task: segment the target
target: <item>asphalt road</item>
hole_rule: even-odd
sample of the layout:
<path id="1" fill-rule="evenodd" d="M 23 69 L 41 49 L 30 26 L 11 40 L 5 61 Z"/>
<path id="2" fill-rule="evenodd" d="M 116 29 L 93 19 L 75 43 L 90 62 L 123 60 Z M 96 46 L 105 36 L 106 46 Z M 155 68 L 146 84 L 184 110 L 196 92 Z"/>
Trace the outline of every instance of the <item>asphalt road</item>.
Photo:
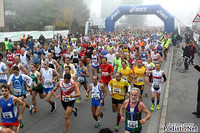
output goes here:
<path id="1" fill-rule="evenodd" d="M 32 115 L 30 115 L 28 109 L 25 109 L 23 116 L 23 119 L 24 127 L 20 129 L 20 133 L 63 133 L 64 129 L 65 120 L 64 116 L 65 112 L 61 104 L 60 100 L 58 100 L 53 97 L 52 98 L 57 104 L 57 109 L 55 113 L 50 113 L 50 110 L 51 106 L 44 100 L 46 99 L 40 99 L 38 95 L 37 98 L 37 106 L 38 112 Z M 75 106 L 78 107 L 78 116 L 76 117 L 72 114 L 70 118 L 70 120 L 69 133 L 96 133 L 102 128 L 109 128 L 114 131 L 114 128 L 116 124 L 116 120 L 117 114 L 112 112 L 112 107 L 111 98 L 108 94 L 105 99 L 104 113 L 104 117 L 100 120 L 100 126 L 97 128 L 94 127 L 95 123 L 96 123 L 92 116 L 91 109 L 91 103 L 90 101 L 86 101 L 85 96 L 85 91 L 82 85 L 81 90 L 81 94 L 83 98 L 79 104 L 76 103 Z M 154 111 L 149 111 L 152 113 L 152 117 L 143 126 L 143 133 L 157 133 L 158 131 L 161 112 L 161 110 L 162 109 L 158 110 L 155 109 Z M 143 93 L 143 101 L 146 106 L 150 110 L 151 104 L 151 99 L 150 86 L 147 98 Z M 170 52 L 169 52 L 167 60 L 162 63 L 162 70 L 164 70 L 167 76 L 169 64 Z M 163 108 L 162 107 L 162 102 L 165 85 L 164 83 L 162 86 L 162 91 L 160 104 L 160 108 Z M 120 128 L 119 133 L 123 133 L 125 130 L 124 126 L 125 124 L 124 123 L 120 123 Z M 31 95 L 30 95 L 24 100 L 29 104 L 31 104 Z M 88 79 L 88 83 L 91 83 L 91 75 Z M 58 72 L 61 74 L 63 70 L 62 69 Z M 142 117 L 146 116 L 143 112 Z M 92 72 L 90 68 L 90 73 L 92 76 Z M 57 90 L 57 94 L 61 93 Z"/>
<path id="2" fill-rule="evenodd" d="M 200 119 L 198 118 L 194 115 L 191 113 L 196 111 L 197 101 L 197 94 L 198 86 L 197 82 L 200 77 L 200 73 L 191 65 L 189 66 L 189 70 L 185 73 L 181 73 L 176 70 L 175 63 L 182 53 L 182 50 L 179 48 L 175 48 L 174 51 L 173 61 L 172 68 L 171 82 L 169 91 L 168 106 L 166 121 L 166 124 L 171 123 L 193 123 L 194 125 L 199 127 L 198 132 L 200 132 Z M 197 65 L 200 65 L 200 57 L 196 53 L 195 56 L 194 63 L 195 61 Z"/>

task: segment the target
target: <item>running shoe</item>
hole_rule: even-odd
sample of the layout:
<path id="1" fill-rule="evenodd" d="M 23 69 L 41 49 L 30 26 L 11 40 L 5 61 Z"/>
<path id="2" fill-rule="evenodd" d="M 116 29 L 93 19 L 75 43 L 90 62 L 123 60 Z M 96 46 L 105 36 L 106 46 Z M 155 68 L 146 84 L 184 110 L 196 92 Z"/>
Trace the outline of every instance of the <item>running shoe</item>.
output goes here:
<path id="1" fill-rule="evenodd" d="M 82 98 L 78 98 L 76 102 L 77 103 L 79 103 L 80 102 Z"/>
<path id="2" fill-rule="evenodd" d="M 90 96 L 86 97 L 86 100 L 89 101 L 89 97 Z"/>
<path id="3" fill-rule="evenodd" d="M 35 108 L 33 108 L 33 113 L 37 113 L 39 111 Z"/>
<path id="4" fill-rule="evenodd" d="M 156 108 L 158 111 L 160 109 L 159 105 L 157 105 Z"/>
<path id="5" fill-rule="evenodd" d="M 154 110 L 154 106 L 156 105 L 152 104 L 151 108 L 152 112 Z"/>
<path id="6" fill-rule="evenodd" d="M 101 109 L 100 118 L 103 118 L 103 113 Z"/>
<path id="7" fill-rule="evenodd" d="M 119 125 L 116 125 L 115 128 L 115 132 L 118 132 L 119 130 Z"/>
<path id="8" fill-rule="evenodd" d="M 56 103 L 55 101 L 52 105 L 51 109 L 51 113 L 54 113 L 56 110 Z"/>
<path id="9" fill-rule="evenodd" d="M 20 122 L 19 120 L 19 125 L 21 129 L 22 127 L 23 129 L 24 125 L 21 120 Z"/>
<path id="10" fill-rule="evenodd" d="M 75 112 L 73 112 L 75 117 L 77 117 L 78 113 L 77 112 L 78 108 L 77 107 L 73 108 L 75 109 Z"/>
<path id="11" fill-rule="evenodd" d="M 30 115 L 32 115 L 33 111 L 33 106 L 32 104 L 29 108 Z"/>
<path id="12" fill-rule="evenodd" d="M 99 121 L 95 124 L 95 128 L 99 127 L 100 125 L 100 121 Z"/>

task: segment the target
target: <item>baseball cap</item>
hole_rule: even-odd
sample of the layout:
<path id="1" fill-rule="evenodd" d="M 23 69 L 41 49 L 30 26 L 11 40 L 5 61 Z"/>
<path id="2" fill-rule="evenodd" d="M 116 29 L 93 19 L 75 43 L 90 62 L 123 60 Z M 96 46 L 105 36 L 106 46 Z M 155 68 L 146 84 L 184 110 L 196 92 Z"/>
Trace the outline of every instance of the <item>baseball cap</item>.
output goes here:
<path id="1" fill-rule="evenodd" d="M 137 63 L 142 63 L 142 60 L 137 60 Z"/>

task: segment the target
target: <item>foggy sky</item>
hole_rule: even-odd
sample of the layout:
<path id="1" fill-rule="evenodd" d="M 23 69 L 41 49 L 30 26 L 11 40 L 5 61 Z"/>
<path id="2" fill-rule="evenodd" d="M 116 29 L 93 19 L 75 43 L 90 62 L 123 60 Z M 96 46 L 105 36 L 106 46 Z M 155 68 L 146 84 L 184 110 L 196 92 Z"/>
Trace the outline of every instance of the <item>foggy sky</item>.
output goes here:
<path id="1" fill-rule="evenodd" d="M 171 14 L 175 16 L 175 18 L 179 19 L 181 21 L 185 24 L 187 25 L 191 25 L 193 20 L 196 15 L 198 10 L 200 7 L 200 0 L 144 0 L 144 5 L 155 4 L 159 4 Z M 101 11 L 101 0 L 84 0 L 90 2 L 90 16 L 93 17 L 100 17 Z M 159 25 L 164 23 L 158 18 L 154 15 L 148 15 L 146 24 L 147 23 L 149 25 L 155 24 Z M 112 0 L 116 5 L 116 2 L 119 0 Z"/>

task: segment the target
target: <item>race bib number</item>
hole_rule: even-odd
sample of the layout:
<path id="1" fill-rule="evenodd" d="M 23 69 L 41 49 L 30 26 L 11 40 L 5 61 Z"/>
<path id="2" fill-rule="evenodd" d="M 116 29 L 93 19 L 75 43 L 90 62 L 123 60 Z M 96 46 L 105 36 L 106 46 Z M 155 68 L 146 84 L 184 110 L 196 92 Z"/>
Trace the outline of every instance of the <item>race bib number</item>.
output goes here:
<path id="1" fill-rule="evenodd" d="M 9 66 L 10 65 L 13 64 L 13 61 L 8 61 Z"/>
<path id="2" fill-rule="evenodd" d="M 126 52 L 123 54 L 127 55 L 130 54 Z"/>
<path id="3" fill-rule="evenodd" d="M 113 88 L 113 93 L 121 94 L 121 89 Z"/>
<path id="4" fill-rule="evenodd" d="M 65 102 L 69 102 L 69 98 L 64 98 L 66 97 L 62 96 L 63 101 Z"/>
<path id="5" fill-rule="evenodd" d="M 140 82 L 144 82 L 144 78 L 137 78 L 137 82 L 140 83 Z"/>
<path id="6" fill-rule="evenodd" d="M 12 112 L 4 112 L 2 113 L 4 118 L 7 119 L 9 119 L 13 118 Z"/>
<path id="7" fill-rule="evenodd" d="M 36 58 L 39 56 L 36 54 L 33 55 L 35 59 Z"/>
<path id="8" fill-rule="evenodd" d="M 134 121 L 128 120 L 128 124 L 127 122 L 129 128 L 138 128 L 138 121 Z"/>
<path id="9" fill-rule="evenodd" d="M 45 85 L 50 86 L 53 84 L 52 81 L 53 80 L 45 80 Z"/>
<path id="10" fill-rule="evenodd" d="M 17 95 L 21 95 L 21 89 L 14 89 L 14 94 Z"/>
<path id="11" fill-rule="evenodd" d="M 126 81 L 127 81 L 127 77 L 121 77 Z"/>
<path id="12" fill-rule="evenodd" d="M 91 94 L 92 99 L 99 100 L 100 98 L 99 94 Z"/>
<path id="13" fill-rule="evenodd" d="M 78 77 L 78 82 L 84 82 L 84 77 Z"/>
<path id="14" fill-rule="evenodd" d="M 102 72 L 102 74 L 103 76 L 108 74 L 108 72 Z"/>
<path id="15" fill-rule="evenodd" d="M 158 90 L 160 87 L 161 86 L 157 83 L 153 83 L 153 88 L 156 90 Z"/>

